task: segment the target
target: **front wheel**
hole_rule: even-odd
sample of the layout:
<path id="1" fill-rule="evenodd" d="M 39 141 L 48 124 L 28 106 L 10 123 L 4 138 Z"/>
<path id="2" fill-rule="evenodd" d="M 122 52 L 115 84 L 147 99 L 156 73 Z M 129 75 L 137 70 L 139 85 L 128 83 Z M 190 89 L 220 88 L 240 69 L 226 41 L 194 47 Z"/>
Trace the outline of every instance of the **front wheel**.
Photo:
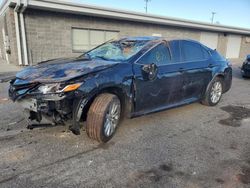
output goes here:
<path id="1" fill-rule="evenodd" d="M 106 142 L 110 140 L 113 136 L 118 126 L 120 118 L 121 112 L 121 106 L 119 98 L 115 95 L 107 93 L 105 93 L 98 96 L 97 96 L 90 107 L 90 108 L 87 115 L 86 130 L 87 133 L 89 137 L 96 140 L 100 142 Z"/>
<path id="2" fill-rule="evenodd" d="M 203 100 L 202 99 L 202 104 L 209 106 L 214 106 L 218 104 L 222 96 L 223 90 L 223 83 L 221 78 L 217 77 L 212 81 L 212 82 L 209 87 L 207 91 Z"/>

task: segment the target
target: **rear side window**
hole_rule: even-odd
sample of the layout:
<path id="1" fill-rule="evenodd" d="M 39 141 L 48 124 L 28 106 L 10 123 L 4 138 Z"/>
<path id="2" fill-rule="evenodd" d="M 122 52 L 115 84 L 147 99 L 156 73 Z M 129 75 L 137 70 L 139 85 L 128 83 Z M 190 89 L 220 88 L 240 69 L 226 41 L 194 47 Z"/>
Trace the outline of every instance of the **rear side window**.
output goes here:
<path id="1" fill-rule="evenodd" d="M 182 60 L 185 61 L 192 61 L 206 59 L 205 56 L 204 52 L 201 46 L 201 45 L 198 44 L 193 42 L 187 41 L 181 41 L 181 50 Z"/>
<path id="2" fill-rule="evenodd" d="M 170 62 L 170 53 L 168 47 L 164 44 L 160 44 L 154 48 L 141 58 L 139 62 L 141 64 L 153 64 L 153 63 L 157 65 L 162 65 L 166 64 Z"/>
<path id="3" fill-rule="evenodd" d="M 201 47 L 203 53 L 204 59 L 208 59 L 210 55 L 209 56 L 209 52 L 205 49 L 203 48 L 205 47 Z"/>
<path id="4" fill-rule="evenodd" d="M 172 60 L 171 62 L 173 63 L 177 63 L 181 61 L 180 58 L 180 42 L 177 40 L 173 40 L 175 41 L 170 41 L 169 44 L 171 50 Z"/>

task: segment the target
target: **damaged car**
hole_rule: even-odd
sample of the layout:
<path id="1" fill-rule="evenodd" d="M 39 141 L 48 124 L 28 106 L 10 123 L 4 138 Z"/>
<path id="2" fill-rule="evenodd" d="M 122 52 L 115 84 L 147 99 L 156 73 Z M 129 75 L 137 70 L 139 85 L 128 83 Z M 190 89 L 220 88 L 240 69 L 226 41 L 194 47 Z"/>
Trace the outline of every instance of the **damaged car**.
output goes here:
<path id="1" fill-rule="evenodd" d="M 250 55 L 247 55 L 246 59 L 245 60 L 242 65 L 241 69 L 242 77 L 250 77 Z"/>
<path id="2" fill-rule="evenodd" d="M 18 73 L 15 78 L 10 82 L 9 97 L 14 101 L 21 104 L 27 110 L 29 120 L 40 122 L 44 119 L 48 119 L 55 124 L 60 124 L 66 122 L 71 122 L 70 128 L 74 134 L 80 134 L 80 129 L 84 123 L 87 135 L 91 138 L 101 142 L 107 142 L 112 138 L 118 127 L 120 121 L 122 117 L 131 118 L 195 102 L 199 102 L 209 106 L 214 106 L 220 101 L 222 94 L 226 92 L 230 89 L 232 81 L 232 71 L 231 64 L 215 50 L 211 49 L 196 41 L 190 40 L 172 40 L 168 41 L 158 37 L 128 37 L 117 40 L 113 40 L 105 43 L 91 50 L 76 58 L 49 60 L 27 68 Z"/>

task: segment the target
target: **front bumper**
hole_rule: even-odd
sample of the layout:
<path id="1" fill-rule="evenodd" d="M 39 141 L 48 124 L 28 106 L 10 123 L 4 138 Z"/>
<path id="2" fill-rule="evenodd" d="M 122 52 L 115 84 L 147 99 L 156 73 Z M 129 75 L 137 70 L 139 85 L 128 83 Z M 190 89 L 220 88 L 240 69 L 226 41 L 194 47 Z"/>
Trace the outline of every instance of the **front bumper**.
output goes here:
<path id="1" fill-rule="evenodd" d="M 250 69 L 242 69 L 241 72 L 243 76 L 250 77 Z"/>
<path id="2" fill-rule="evenodd" d="M 16 101 L 19 104 L 23 107 L 25 112 L 28 112 L 28 119 L 31 120 L 36 120 L 36 121 L 41 123 L 42 119 L 50 120 L 49 121 L 49 122 L 58 124 L 59 123 L 63 122 L 71 118 L 72 118 L 73 101 L 73 97 L 70 95 L 64 97 L 60 100 L 45 100 L 49 98 L 36 98 L 35 96 L 31 97 L 26 97 Z"/>
<path id="3" fill-rule="evenodd" d="M 242 75 L 248 77 L 250 77 L 250 62 L 246 62 L 244 63 L 243 64 L 241 70 Z"/>
<path id="4" fill-rule="evenodd" d="M 24 107 L 26 109 L 36 112 L 49 113 L 56 110 L 58 112 L 61 114 L 66 114 L 70 113 L 74 97 L 74 93 L 66 93 L 68 94 L 59 95 L 61 94 L 39 95 L 28 95 L 21 99 L 17 100 L 17 104 L 18 103 Z"/>

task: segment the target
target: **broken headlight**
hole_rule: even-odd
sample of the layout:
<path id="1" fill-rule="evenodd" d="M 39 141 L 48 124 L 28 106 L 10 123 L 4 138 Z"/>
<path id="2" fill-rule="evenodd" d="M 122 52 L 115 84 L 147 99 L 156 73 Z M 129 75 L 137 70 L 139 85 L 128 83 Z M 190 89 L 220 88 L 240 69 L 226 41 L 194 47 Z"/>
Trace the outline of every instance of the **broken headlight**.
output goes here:
<path id="1" fill-rule="evenodd" d="M 38 89 L 38 91 L 44 94 L 57 93 L 67 92 L 76 90 L 77 89 L 81 86 L 81 83 L 70 84 L 65 86 L 66 85 L 61 86 L 63 85 L 56 83 L 58 84 L 49 84 L 41 85 Z"/>

